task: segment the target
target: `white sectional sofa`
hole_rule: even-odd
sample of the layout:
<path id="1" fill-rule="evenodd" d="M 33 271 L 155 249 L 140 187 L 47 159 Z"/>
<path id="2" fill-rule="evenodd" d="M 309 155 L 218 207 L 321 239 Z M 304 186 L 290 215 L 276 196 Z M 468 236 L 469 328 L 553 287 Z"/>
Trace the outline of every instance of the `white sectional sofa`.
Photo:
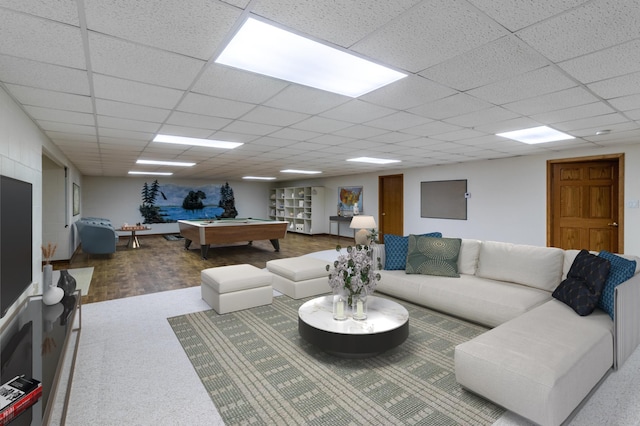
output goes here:
<path id="1" fill-rule="evenodd" d="M 409 301 L 490 327 L 489 331 L 457 347 L 455 353 L 456 378 L 462 386 L 540 425 L 557 425 L 569 418 L 571 414 L 609 372 L 622 365 L 640 341 L 640 257 L 624 256 L 636 261 L 635 276 L 615 288 L 615 323 L 606 312 L 597 309 L 589 316 L 580 316 L 569 306 L 552 297 L 552 293 L 565 277 L 579 251 L 487 241 L 462 239 L 457 262 L 459 278 L 407 273 L 403 270 L 380 270 L 381 280 L 376 291 Z M 384 254 L 384 245 L 378 248 Z"/>

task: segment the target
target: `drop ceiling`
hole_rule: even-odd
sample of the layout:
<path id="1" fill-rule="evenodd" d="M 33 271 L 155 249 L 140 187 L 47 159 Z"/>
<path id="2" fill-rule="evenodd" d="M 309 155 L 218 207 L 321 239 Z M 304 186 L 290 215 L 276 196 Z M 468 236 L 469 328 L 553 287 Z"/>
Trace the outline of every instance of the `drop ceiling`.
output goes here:
<path id="1" fill-rule="evenodd" d="M 129 170 L 171 172 L 178 178 L 237 179 L 247 175 L 276 177 L 279 181 L 301 177 L 279 173 L 285 168 L 320 170 L 324 177 L 367 172 L 391 172 L 406 168 L 538 154 L 580 148 L 640 143 L 640 9 L 635 1 L 581 0 L 421 0 L 305 0 L 163 0 L 0 0 L 0 85 L 83 174 L 90 176 L 126 176 Z M 357 98 L 350 98 L 219 65 L 214 61 L 247 17 L 254 17 L 409 74 L 407 78 Z M 529 146 L 494 134 L 543 124 L 575 136 L 573 140 Z M 156 133 L 241 142 L 243 146 L 230 150 L 151 143 Z M 186 168 L 134 164 L 139 159 L 195 162 L 197 166 Z M 348 158 L 363 157 L 398 159 L 401 163 L 382 165 L 346 162 Z M 595 135 L 606 128 L 609 134 Z"/>

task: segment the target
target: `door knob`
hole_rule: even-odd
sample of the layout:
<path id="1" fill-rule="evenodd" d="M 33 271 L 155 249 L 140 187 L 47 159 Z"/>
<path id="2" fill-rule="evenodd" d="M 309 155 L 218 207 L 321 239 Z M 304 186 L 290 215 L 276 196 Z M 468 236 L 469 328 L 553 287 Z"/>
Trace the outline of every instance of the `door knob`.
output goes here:
<path id="1" fill-rule="evenodd" d="M 381 213 L 382 216 L 385 216 L 387 214 L 385 213 Z"/>
<path id="2" fill-rule="evenodd" d="M 618 224 L 615 222 L 611 223 L 608 223 L 608 226 L 617 227 L 618 227 Z"/>

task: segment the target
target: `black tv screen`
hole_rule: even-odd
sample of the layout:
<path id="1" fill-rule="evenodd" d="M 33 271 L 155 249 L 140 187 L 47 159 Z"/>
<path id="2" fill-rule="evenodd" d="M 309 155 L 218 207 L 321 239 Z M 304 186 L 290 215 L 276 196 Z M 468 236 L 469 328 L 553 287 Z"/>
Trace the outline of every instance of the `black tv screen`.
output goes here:
<path id="1" fill-rule="evenodd" d="M 4 317 L 7 311 L 23 293 L 32 281 L 32 187 L 30 183 L 4 176 L 0 176 L 0 317 Z"/>

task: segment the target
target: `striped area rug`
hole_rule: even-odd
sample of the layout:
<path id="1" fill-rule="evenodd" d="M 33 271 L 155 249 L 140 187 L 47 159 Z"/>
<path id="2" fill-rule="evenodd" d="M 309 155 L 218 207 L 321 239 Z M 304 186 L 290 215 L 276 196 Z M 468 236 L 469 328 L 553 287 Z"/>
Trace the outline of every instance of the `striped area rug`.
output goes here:
<path id="1" fill-rule="evenodd" d="M 408 339 L 399 347 L 369 359 L 344 359 L 327 354 L 299 337 L 297 322 L 297 308 L 308 299 L 295 300 L 282 295 L 273 299 L 273 304 L 218 316 L 213 310 L 169 318 L 169 322 L 226 425 L 248 424 L 281 425 L 491 425 L 503 414 L 504 410 L 462 389 L 455 380 L 453 360 L 454 346 L 487 330 L 482 327 L 401 301 L 410 314 L 410 331 Z"/>

